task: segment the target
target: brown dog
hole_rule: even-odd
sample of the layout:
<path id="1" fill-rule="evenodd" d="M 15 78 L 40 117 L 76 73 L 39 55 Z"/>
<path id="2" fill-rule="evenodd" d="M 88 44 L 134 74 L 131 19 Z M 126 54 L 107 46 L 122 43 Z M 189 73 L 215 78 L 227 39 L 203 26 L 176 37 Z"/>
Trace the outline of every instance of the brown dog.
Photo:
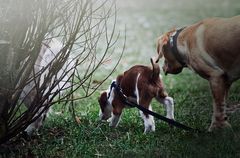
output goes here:
<path id="1" fill-rule="evenodd" d="M 174 108 L 173 99 L 167 95 L 168 94 L 164 91 L 163 84 L 159 76 L 160 70 L 159 65 L 151 60 L 152 68 L 145 66 L 141 65 L 137 65 L 124 72 L 124 74 L 119 75 L 116 80 L 116 84 L 120 86 L 123 92 L 128 98 L 150 110 L 152 110 L 150 103 L 154 96 L 158 101 L 164 105 L 167 113 L 167 118 L 174 119 Z M 115 90 L 115 88 L 110 86 L 108 90 L 101 93 L 99 100 L 100 110 L 100 120 L 108 120 L 111 116 L 110 126 L 115 127 L 118 125 L 121 114 L 123 109 L 128 106 L 124 104 L 123 99 L 122 101 Z M 145 132 L 155 131 L 155 125 L 153 117 L 140 111 L 140 113 L 144 121 Z"/>
<path id="2" fill-rule="evenodd" d="M 190 26 L 177 30 L 171 31 L 159 37 L 157 46 L 158 56 L 157 60 L 163 56 L 165 59 L 163 69 L 166 75 L 168 73 L 175 74 L 180 73 L 184 67 L 188 67 L 193 70 L 201 76 L 209 81 L 213 97 L 214 98 L 212 122 L 209 129 L 210 131 L 217 128 L 230 127 L 230 125 L 227 121 L 227 117 L 225 113 L 225 102 L 230 87 L 233 82 L 240 78 L 240 16 L 236 16 L 231 18 L 214 18 L 206 19 Z"/>

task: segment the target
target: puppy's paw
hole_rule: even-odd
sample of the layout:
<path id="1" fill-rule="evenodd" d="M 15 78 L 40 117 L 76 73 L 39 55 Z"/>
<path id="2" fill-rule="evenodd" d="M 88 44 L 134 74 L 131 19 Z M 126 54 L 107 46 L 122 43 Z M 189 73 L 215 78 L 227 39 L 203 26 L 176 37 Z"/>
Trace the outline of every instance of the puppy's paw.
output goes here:
<path id="1" fill-rule="evenodd" d="M 155 125 L 147 125 L 149 126 L 145 127 L 144 134 L 152 132 L 155 132 Z"/>
<path id="2" fill-rule="evenodd" d="M 168 123 L 169 127 L 172 128 L 174 127 L 172 124 Z M 170 119 L 174 121 L 176 120 L 173 118 L 168 118 Z"/>

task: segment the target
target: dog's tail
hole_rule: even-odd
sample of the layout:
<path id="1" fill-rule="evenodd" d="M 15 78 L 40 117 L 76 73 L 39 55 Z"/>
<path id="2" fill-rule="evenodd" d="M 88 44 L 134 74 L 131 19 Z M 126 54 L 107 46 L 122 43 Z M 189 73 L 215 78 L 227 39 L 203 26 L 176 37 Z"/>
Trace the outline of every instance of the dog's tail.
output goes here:
<path id="1" fill-rule="evenodd" d="M 153 70 L 152 75 L 152 79 L 154 80 L 158 78 L 159 78 L 160 71 L 160 67 L 158 63 L 157 62 L 153 60 L 153 58 L 150 59 L 152 66 L 152 72 Z"/>

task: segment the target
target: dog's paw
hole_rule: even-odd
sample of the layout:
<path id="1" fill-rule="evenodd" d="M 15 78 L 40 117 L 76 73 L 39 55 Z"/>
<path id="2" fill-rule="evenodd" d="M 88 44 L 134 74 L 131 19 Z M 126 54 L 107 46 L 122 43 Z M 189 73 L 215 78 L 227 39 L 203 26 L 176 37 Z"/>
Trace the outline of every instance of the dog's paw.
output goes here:
<path id="1" fill-rule="evenodd" d="M 145 126 L 144 134 L 152 132 L 155 132 L 155 125 L 150 125 L 146 127 Z"/>
<path id="2" fill-rule="evenodd" d="M 230 123 L 229 125 L 228 121 L 224 121 L 220 122 L 214 121 L 216 122 L 212 122 L 208 130 L 210 132 L 212 132 L 224 129 L 232 129 Z"/>
<path id="3" fill-rule="evenodd" d="M 170 123 L 168 123 L 169 127 L 171 128 L 175 127 Z M 176 120 L 173 118 L 168 118 L 170 119 L 174 121 Z"/>

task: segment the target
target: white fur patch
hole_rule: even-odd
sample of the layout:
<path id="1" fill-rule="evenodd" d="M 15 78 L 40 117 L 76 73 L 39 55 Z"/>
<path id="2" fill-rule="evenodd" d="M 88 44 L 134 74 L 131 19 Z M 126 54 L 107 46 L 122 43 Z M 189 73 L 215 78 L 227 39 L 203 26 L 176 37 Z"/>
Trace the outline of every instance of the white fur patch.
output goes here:
<path id="1" fill-rule="evenodd" d="M 107 96 L 110 96 L 108 99 L 109 104 L 112 105 L 112 102 L 114 98 L 114 89 L 113 87 L 111 91 L 111 85 L 110 85 L 107 91 Z M 112 80 L 111 84 L 112 83 L 117 81 L 116 80 Z M 110 94 L 109 95 L 109 93 L 110 93 Z"/>
<path id="2" fill-rule="evenodd" d="M 35 132 L 36 130 L 36 133 L 41 126 L 42 126 L 44 118 L 48 111 L 47 109 L 46 111 L 44 111 L 40 117 L 34 122 L 33 122 L 24 130 L 26 131 L 28 135 L 32 135 L 34 131 Z M 35 114 L 35 118 L 40 112 L 43 112 L 41 111 L 45 108 L 41 107 L 43 108 L 40 108 L 36 115 Z"/>
<path id="3" fill-rule="evenodd" d="M 140 114 L 144 121 L 144 124 L 145 128 L 144 133 L 155 131 L 155 123 L 154 119 L 152 115 L 148 115 L 148 119 L 145 114 L 141 111 L 140 110 Z M 153 111 L 152 110 L 152 108 L 150 104 L 149 106 L 149 110 Z"/>
<path id="4" fill-rule="evenodd" d="M 148 114 L 148 118 L 146 117 L 142 111 L 140 111 L 140 114 L 143 120 L 144 120 L 144 124 L 145 128 L 144 133 L 151 132 L 151 131 L 155 131 L 155 124 L 153 116 L 149 115 Z M 135 88 L 135 93 L 137 101 L 138 105 L 139 103 L 139 98 L 140 100 L 139 96 L 138 83 L 138 82 L 140 75 L 140 74 L 139 72 L 136 79 Z M 149 106 L 149 110 L 153 111 L 152 110 L 152 108 L 150 104 Z"/>
<path id="5" fill-rule="evenodd" d="M 121 115 L 116 115 L 112 114 L 112 117 L 111 117 L 109 126 L 112 127 L 117 127 L 120 121 L 120 119 Z"/>
<path id="6" fill-rule="evenodd" d="M 32 135 L 33 132 L 39 130 L 37 129 L 36 129 L 35 125 L 33 123 L 29 125 L 25 130 L 25 133 L 26 131 L 28 135 Z"/>
<path id="7" fill-rule="evenodd" d="M 137 101 L 138 105 L 139 103 L 139 93 L 138 86 L 138 82 L 140 75 L 140 74 L 139 72 L 136 79 L 135 88 L 135 93 Z"/>
<path id="8" fill-rule="evenodd" d="M 160 73 L 160 79 L 163 79 L 162 75 Z"/>
<path id="9" fill-rule="evenodd" d="M 166 117 L 170 119 L 174 119 L 174 105 L 173 98 L 171 97 L 167 97 L 163 99 L 163 104 L 165 105 L 166 113 L 167 113 Z"/>
<path id="10" fill-rule="evenodd" d="M 156 99 L 162 104 L 163 104 L 164 107 L 166 111 L 166 117 L 170 119 L 174 119 L 174 103 L 173 98 L 168 96 L 169 97 L 161 98 L 157 97 Z"/>

